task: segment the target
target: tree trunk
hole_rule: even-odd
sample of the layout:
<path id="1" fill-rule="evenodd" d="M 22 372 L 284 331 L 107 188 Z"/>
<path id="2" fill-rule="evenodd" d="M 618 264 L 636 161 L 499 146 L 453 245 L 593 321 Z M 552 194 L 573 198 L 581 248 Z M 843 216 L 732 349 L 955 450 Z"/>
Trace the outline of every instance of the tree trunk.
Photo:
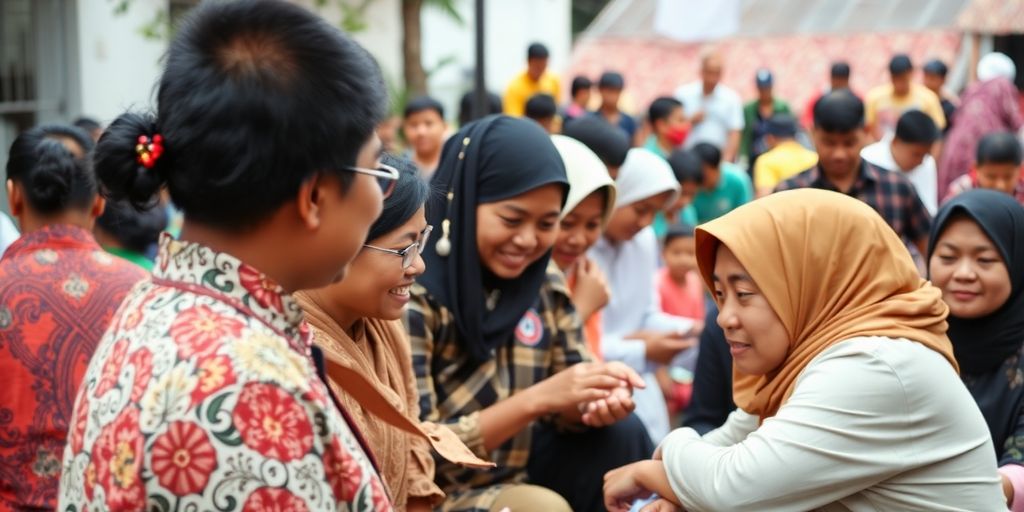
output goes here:
<path id="1" fill-rule="evenodd" d="M 403 44 L 403 65 L 404 77 L 408 93 L 408 97 L 413 98 L 427 94 L 426 74 L 423 66 L 421 54 L 421 13 L 423 0 L 402 0 Z"/>

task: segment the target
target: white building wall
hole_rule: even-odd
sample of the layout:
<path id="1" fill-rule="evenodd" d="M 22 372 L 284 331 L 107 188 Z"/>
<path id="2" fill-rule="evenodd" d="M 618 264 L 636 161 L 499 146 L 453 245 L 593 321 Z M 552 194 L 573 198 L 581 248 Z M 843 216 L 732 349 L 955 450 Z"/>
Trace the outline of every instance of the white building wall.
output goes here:
<path id="1" fill-rule="evenodd" d="M 78 51 L 80 108 L 83 114 L 95 117 L 102 123 L 107 123 L 129 108 L 145 109 L 154 107 L 156 87 L 160 72 L 160 60 L 166 49 L 166 41 L 148 39 L 142 35 L 141 28 L 151 21 L 158 10 L 166 8 L 166 0 L 134 0 L 129 10 L 123 15 L 114 15 L 114 3 L 108 0 L 76 0 L 77 14 L 78 45 L 71 48 Z"/>

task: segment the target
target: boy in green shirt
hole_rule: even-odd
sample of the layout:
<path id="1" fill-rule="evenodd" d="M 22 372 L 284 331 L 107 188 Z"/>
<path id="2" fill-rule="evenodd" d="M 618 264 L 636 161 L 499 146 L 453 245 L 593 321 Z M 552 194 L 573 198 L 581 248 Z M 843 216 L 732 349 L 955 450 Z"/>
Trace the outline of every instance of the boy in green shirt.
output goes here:
<path id="1" fill-rule="evenodd" d="M 735 165 L 721 161 L 721 151 L 716 147 L 708 143 L 700 143 L 691 148 L 703 163 L 703 180 L 701 188 L 696 194 L 693 204 L 699 225 L 721 216 L 753 199 L 753 189 L 751 181 L 748 175 Z"/>

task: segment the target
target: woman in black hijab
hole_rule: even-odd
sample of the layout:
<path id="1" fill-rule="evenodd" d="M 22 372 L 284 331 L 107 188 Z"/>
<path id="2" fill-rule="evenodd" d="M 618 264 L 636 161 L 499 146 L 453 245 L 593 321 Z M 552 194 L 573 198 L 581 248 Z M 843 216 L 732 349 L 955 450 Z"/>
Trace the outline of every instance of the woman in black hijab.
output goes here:
<path id="1" fill-rule="evenodd" d="M 440 239 L 428 244 L 423 256 L 428 270 L 413 288 L 406 318 L 420 396 L 421 419 L 447 424 L 476 453 L 499 465 L 488 472 L 438 463 L 436 480 L 448 496 L 440 510 L 571 510 L 590 510 L 601 506 L 602 469 L 649 456 L 650 443 L 637 443 L 644 428 L 632 413 L 631 386 L 643 386 L 643 380 L 625 365 L 592 363 L 561 272 L 548 266 L 568 188 L 564 164 L 547 134 L 533 122 L 499 115 L 469 124 L 446 143 L 432 185 L 446 194 L 427 207 L 428 223 L 439 227 Z M 532 472 L 537 446 L 557 445 L 563 449 L 555 472 Z M 564 429 L 582 431 L 578 436 L 587 438 L 586 451 L 579 453 L 579 445 L 552 442 Z"/>
<path id="2" fill-rule="evenodd" d="M 1005 493 L 1012 511 L 1024 511 L 1024 359 L 1021 354 L 1024 343 L 1024 208 L 1009 195 L 990 190 L 978 189 L 957 196 L 942 207 L 933 226 L 929 247 L 929 277 L 943 292 L 943 298 L 950 308 L 948 334 L 965 383 L 985 417 L 996 449 Z"/>

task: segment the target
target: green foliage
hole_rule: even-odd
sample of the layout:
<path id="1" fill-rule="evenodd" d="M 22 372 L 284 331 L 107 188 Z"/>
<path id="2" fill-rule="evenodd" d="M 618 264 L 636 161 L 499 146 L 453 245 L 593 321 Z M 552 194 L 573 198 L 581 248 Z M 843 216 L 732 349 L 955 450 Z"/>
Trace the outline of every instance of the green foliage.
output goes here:
<path id="1" fill-rule="evenodd" d="M 465 24 L 465 21 L 456 8 L 455 0 L 423 0 L 423 5 L 432 8 L 437 9 L 446 14 L 454 21 L 461 26 Z"/>

